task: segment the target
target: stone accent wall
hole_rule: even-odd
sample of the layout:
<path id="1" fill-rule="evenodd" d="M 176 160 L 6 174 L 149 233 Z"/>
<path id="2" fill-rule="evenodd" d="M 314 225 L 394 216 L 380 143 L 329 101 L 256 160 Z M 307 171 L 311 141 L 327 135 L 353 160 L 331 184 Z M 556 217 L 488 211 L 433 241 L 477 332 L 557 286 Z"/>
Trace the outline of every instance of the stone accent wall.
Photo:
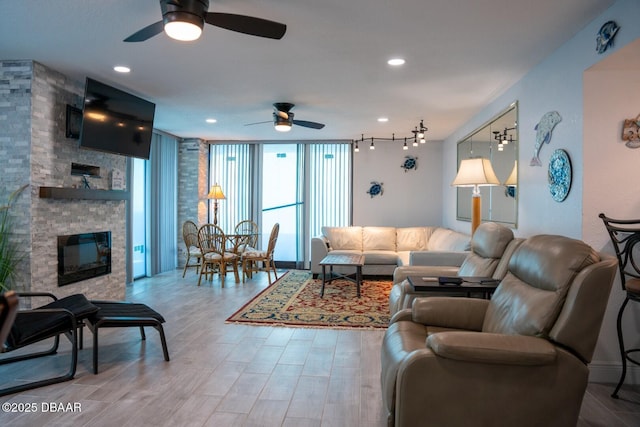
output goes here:
<path id="1" fill-rule="evenodd" d="M 187 220 L 191 220 L 200 225 L 208 222 L 208 205 L 205 198 L 208 191 L 208 157 L 209 153 L 208 144 L 199 139 L 186 139 L 179 142 L 178 166 L 178 266 L 183 267 L 186 261 L 186 250 L 182 235 L 182 224 Z"/>
<path id="2" fill-rule="evenodd" d="M 84 83 L 73 80 L 34 61 L 21 61 L 18 67 L 15 61 L 0 61 L 0 69 L 3 73 L 0 89 L 2 104 L 16 109 L 12 114 L 16 126 L 7 136 L 3 125 L 0 137 L 0 153 L 7 150 L 16 158 L 11 161 L 21 166 L 7 178 L 0 177 L 3 187 L 25 183 L 30 184 L 26 202 L 20 200 L 23 218 L 19 226 L 22 246 L 25 250 L 25 259 L 19 274 L 24 289 L 35 291 L 48 291 L 60 296 L 81 292 L 94 299 L 124 299 L 126 279 L 125 242 L 125 201 L 79 200 L 56 200 L 39 198 L 39 186 L 66 187 L 81 187 L 81 177 L 70 175 L 72 162 L 100 167 L 101 178 L 88 178 L 93 189 L 108 189 L 110 172 L 115 169 L 126 171 L 126 157 L 81 149 L 77 140 L 65 138 L 66 104 L 81 107 Z M 87 280 L 62 287 L 57 286 L 57 236 L 97 231 L 112 231 L 112 274 Z M 17 88 L 5 95 L 4 85 Z M 20 146 L 21 150 L 14 150 L 14 145 Z M 24 114 L 27 104 L 31 108 Z"/>
<path id="3" fill-rule="evenodd" d="M 2 169 L 0 176 L 0 204 L 4 204 L 11 193 L 22 186 L 30 183 L 31 113 L 31 87 L 33 63 L 29 61 L 0 61 L 0 162 Z M 29 214 L 31 201 L 31 191 L 27 188 L 20 194 L 10 212 L 11 222 L 15 231 L 11 239 L 18 246 L 20 254 L 26 259 L 30 258 L 31 238 L 31 226 Z M 31 271 L 27 262 L 22 262 L 17 266 L 16 275 L 20 282 L 13 285 L 29 284 L 31 280 Z"/>

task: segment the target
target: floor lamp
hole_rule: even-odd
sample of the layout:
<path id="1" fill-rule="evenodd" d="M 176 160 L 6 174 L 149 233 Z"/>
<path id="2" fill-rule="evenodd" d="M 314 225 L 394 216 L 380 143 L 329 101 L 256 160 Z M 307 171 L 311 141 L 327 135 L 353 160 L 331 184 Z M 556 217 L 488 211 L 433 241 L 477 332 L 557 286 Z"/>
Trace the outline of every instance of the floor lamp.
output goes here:
<path id="1" fill-rule="evenodd" d="M 226 198 L 220 186 L 216 183 L 211 189 L 207 196 L 208 199 L 214 199 L 214 220 L 212 224 L 217 225 L 218 200 L 226 199 Z"/>
<path id="2" fill-rule="evenodd" d="M 473 234 L 481 221 L 481 203 L 480 186 L 488 186 L 501 185 L 494 172 L 489 159 L 483 158 L 471 158 L 462 160 L 459 167 L 457 175 L 451 185 L 458 187 L 473 187 L 472 202 L 472 227 L 471 234 Z"/>

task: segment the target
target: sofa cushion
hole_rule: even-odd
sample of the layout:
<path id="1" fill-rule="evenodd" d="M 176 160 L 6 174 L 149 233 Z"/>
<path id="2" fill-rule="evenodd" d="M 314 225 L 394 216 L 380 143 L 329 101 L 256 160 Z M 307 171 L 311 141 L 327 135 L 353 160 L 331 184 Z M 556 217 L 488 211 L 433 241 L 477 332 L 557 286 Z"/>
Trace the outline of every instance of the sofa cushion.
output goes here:
<path id="1" fill-rule="evenodd" d="M 470 236 L 465 234 L 459 233 L 449 229 L 443 228 L 436 228 L 433 232 L 428 242 L 428 250 L 433 251 L 469 251 L 471 247 L 470 244 Z"/>
<path id="2" fill-rule="evenodd" d="M 428 248 L 427 243 L 428 239 L 427 232 L 428 227 L 406 227 L 402 228 L 397 228 L 396 233 L 396 239 L 397 251 L 410 251 L 425 250 Z"/>
<path id="3" fill-rule="evenodd" d="M 410 263 L 411 251 L 398 251 L 397 253 L 398 261 L 398 265 L 401 266 L 408 266 Z"/>
<path id="4" fill-rule="evenodd" d="M 516 249 L 509 262 L 509 271 L 492 296 L 483 325 L 483 331 L 489 332 L 547 337 L 551 327 L 555 322 L 574 278 L 585 267 L 598 262 L 599 256 L 591 247 L 581 241 L 560 236 L 539 235 L 529 238 Z"/>
<path id="5" fill-rule="evenodd" d="M 322 227 L 322 233 L 328 240 L 332 250 L 362 250 L 362 227 L 358 226 L 344 227 L 326 227 Z"/>
<path id="6" fill-rule="evenodd" d="M 368 226 L 362 228 L 362 245 L 363 251 L 377 250 L 388 251 L 396 251 L 396 227 L 382 227 Z"/>
<path id="7" fill-rule="evenodd" d="M 363 255 L 365 256 L 365 265 L 369 264 L 398 265 L 398 254 L 394 251 L 385 251 L 375 250 L 373 251 L 363 251 Z"/>
<path id="8" fill-rule="evenodd" d="M 362 255 L 362 251 L 358 250 L 354 250 L 352 248 L 351 250 L 347 249 L 343 249 L 341 250 L 335 250 L 330 252 L 330 255 Z"/>

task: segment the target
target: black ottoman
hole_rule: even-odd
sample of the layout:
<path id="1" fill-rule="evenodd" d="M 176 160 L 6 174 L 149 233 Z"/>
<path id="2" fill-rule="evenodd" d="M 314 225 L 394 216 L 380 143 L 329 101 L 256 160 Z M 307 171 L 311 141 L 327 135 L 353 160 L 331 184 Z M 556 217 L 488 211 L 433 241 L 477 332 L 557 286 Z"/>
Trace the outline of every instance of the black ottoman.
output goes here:
<path id="1" fill-rule="evenodd" d="M 153 327 L 159 332 L 165 360 L 170 361 L 164 332 L 162 324 L 165 320 L 162 315 L 144 304 L 123 302 L 103 301 L 90 301 L 100 309 L 94 314 L 87 318 L 87 325 L 93 334 L 93 362 L 94 374 L 98 374 L 98 332 L 100 328 L 127 327 L 140 327 L 141 336 L 143 340 L 146 339 L 144 327 L 149 326 Z"/>

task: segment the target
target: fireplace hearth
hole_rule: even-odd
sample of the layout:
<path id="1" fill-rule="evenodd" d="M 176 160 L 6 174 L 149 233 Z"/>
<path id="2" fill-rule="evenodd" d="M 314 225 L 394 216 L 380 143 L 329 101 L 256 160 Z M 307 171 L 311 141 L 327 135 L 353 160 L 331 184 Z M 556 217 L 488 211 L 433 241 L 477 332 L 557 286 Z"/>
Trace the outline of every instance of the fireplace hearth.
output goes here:
<path id="1" fill-rule="evenodd" d="M 98 232 L 58 236 L 58 286 L 62 286 L 111 273 L 111 231 Z"/>

